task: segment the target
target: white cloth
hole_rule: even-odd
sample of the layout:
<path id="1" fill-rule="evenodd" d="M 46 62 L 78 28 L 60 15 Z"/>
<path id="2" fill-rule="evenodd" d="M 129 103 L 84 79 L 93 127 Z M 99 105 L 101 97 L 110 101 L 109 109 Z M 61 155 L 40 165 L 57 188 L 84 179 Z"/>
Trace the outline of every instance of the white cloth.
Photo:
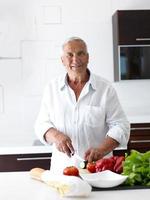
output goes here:
<path id="1" fill-rule="evenodd" d="M 40 111 L 37 120 L 35 124 L 35 132 L 42 143 L 47 144 L 44 139 L 44 134 L 49 128 L 53 127 L 66 134 L 71 138 L 76 153 L 83 157 L 86 150 L 91 147 L 98 147 L 103 141 L 106 136 L 107 135 L 113 138 L 119 142 L 121 147 L 126 148 L 129 137 L 130 128 L 129 123 L 123 111 L 118 99 L 116 92 L 110 83 L 104 79 L 91 73 L 89 80 L 84 87 L 77 101 L 75 95 L 73 91 L 69 86 L 67 82 L 66 75 L 53 80 L 47 85 L 45 89 Z M 53 144 L 53 150 L 51 164 L 51 171 L 53 168 L 56 173 L 61 170 L 66 166 L 70 164 L 68 163 L 74 164 L 75 160 L 68 158 L 65 154 L 58 152 Z"/>
<path id="2" fill-rule="evenodd" d="M 92 188 L 88 183 L 79 177 L 73 176 L 60 175 L 56 175 L 51 173 L 51 171 L 47 170 L 43 172 L 41 176 L 42 181 L 43 181 L 50 186 L 50 187 L 55 189 L 61 196 L 66 197 L 86 197 L 90 195 Z"/>

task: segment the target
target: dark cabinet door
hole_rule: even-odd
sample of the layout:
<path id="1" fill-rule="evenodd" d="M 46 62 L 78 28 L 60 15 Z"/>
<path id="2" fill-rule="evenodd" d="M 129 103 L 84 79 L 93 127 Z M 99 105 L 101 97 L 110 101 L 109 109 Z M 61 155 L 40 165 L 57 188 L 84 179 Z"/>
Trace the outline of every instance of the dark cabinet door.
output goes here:
<path id="1" fill-rule="evenodd" d="M 113 22 L 113 46 L 114 52 L 113 50 L 114 58 L 114 77 L 115 81 L 125 80 L 138 79 L 149 79 L 150 75 L 149 70 L 149 65 L 150 43 L 150 10 L 120 10 L 116 11 L 112 18 Z"/>
<path id="2" fill-rule="evenodd" d="M 0 155 L 0 172 L 18 171 L 28 171 L 32 169 L 33 168 L 37 167 L 42 168 L 46 170 L 50 169 L 51 153 L 37 153 L 33 154 L 14 154 L 4 155 Z"/>
<path id="3" fill-rule="evenodd" d="M 118 38 L 118 45 L 127 45 L 146 44 L 150 44 L 150 10 L 124 10 L 120 11 L 117 11 L 115 15 L 117 16 L 115 16 L 117 19 L 115 21 L 117 24 Z"/>
<path id="4" fill-rule="evenodd" d="M 141 152 L 145 152 L 150 150 L 150 124 L 148 123 L 140 123 L 138 124 L 132 124 L 131 126 L 131 130 L 130 139 L 128 145 L 128 149 L 129 151 L 133 149 L 134 149 Z"/>
<path id="5" fill-rule="evenodd" d="M 133 149 L 138 151 L 142 153 L 147 152 L 145 151 L 150 151 L 150 123 L 132 123 L 131 126 L 131 130 L 130 137 L 127 148 L 126 150 L 116 150 L 112 153 L 114 153 L 114 155 L 124 155 L 126 153 L 131 153 L 129 152 Z"/>

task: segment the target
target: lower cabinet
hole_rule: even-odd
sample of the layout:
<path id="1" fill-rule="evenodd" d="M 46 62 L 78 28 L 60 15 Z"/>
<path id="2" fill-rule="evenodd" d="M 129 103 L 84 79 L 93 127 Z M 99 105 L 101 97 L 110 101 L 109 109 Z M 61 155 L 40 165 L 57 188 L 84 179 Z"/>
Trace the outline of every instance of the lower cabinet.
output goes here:
<path id="1" fill-rule="evenodd" d="M 116 150 L 112 153 L 115 155 L 124 155 L 126 153 L 131 153 L 129 152 L 133 149 L 143 153 L 144 152 L 145 152 L 150 150 L 150 123 L 132 123 L 131 126 L 130 138 L 128 144 L 128 145 L 126 150 Z"/>
<path id="2" fill-rule="evenodd" d="M 131 130 L 130 139 L 128 145 L 128 150 L 134 149 L 141 152 L 145 152 L 150 150 L 150 123 L 139 123 L 137 124 L 131 124 Z"/>
<path id="3" fill-rule="evenodd" d="M 50 169 L 51 155 L 53 154 L 49 153 L 36 153 L 32 154 L 14 154 L 4 155 L 0 155 L 0 172 L 18 171 L 28 171 L 33 168 L 37 167 L 45 169 Z"/>
<path id="4" fill-rule="evenodd" d="M 0 155 L 0 172 L 19 171 L 28 171 L 33 168 L 36 167 L 42 168 L 45 169 L 50 169 L 50 166 L 52 153 L 35 153 L 31 154 L 27 153 L 29 154 L 10 154 Z M 114 150 L 113 153 L 115 155 L 125 155 L 125 153 L 130 153 L 131 150 L 134 149 L 140 152 L 145 152 L 150 150 L 150 123 L 132 123 L 131 125 L 131 129 L 130 138 L 128 144 L 127 149 L 123 150 Z"/>

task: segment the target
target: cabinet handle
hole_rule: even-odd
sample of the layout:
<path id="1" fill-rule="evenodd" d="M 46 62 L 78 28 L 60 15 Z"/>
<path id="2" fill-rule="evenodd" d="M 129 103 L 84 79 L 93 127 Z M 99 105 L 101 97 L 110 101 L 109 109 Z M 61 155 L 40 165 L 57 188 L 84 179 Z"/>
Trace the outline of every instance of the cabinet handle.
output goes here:
<path id="1" fill-rule="evenodd" d="M 150 127 L 134 127 L 136 128 L 131 128 L 131 130 L 150 130 Z"/>
<path id="2" fill-rule="evenodd" d="M 149 143 L 150 141 L 150 140 L 130 140 L 129 143 Z"/>
<path id="3" fill-rule="evenodd" d="M 150 38 L 136 38 L 136 41 L 150 41 Z"/>
<path id="4" fill-rule="evenodd" d="M 17 158 L 17 161 L 22 161 L 35 160 L 44 160 L 51 159 L 51 157 L 29 157 L 25 158 Z"/>

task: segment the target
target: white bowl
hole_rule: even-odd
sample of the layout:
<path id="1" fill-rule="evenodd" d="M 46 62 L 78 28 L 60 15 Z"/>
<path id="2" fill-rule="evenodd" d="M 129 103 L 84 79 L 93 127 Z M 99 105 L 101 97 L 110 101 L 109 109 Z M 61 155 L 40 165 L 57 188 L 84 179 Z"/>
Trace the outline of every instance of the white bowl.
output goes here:
<path id="1" fill-rule="evenodd" d="M 79 175 L 81 176 L 83 180 L 87 181 L 90 185 L 95 187 L 106 188 L 113 187 L 117 186 L 121 184 L 126 180 L 128 176 L 126 176 L 119 174 L 113 172 L 109 170 L 105 170 L 105 171 L 95 173 L 81 174 Z"/>

